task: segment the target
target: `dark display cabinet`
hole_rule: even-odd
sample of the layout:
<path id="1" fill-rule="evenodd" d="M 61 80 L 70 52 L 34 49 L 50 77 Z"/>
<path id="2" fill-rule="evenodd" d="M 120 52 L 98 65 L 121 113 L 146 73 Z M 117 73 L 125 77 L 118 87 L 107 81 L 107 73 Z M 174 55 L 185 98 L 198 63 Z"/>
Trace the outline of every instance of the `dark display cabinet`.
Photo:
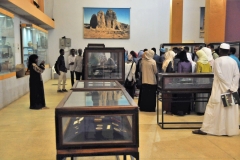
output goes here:
<path id="1" fill-rule="evenodd" d="M 93 81 L 84 80 L 82 81 L 76 81 L 71 90 L 80 91 L 86 90 L 90 90 L 94 89 L 99 91 L 102 90 L 112 90 L 121 89 L 123 86 L 117 81 L 97 81 L 99 80 Z"/>
<path id="2" fill-rule="evenodd" d="M 62 159 L 66 157 L 91 156 L 96 155 L 125 155 L 123 156 L 130 155 L 139 160 L 139 155 L 138 151 L 139 141 L 138 114 L 138 106 L 123 88 L 117 88 L 114 90 L 98 90 L 94 88 L 88 90 L 78 91 L 71 90 L 60 103 L 55 110 L 56 133 L 56 137 L 57 159 Z M 80 82 L 74 84 L 78 85 Z"/>
<path id="3" fill-rule="evenodd" d="M 125 73 L 125 64 L 124 59 L 125 49 L 123 48 L 85 48 L 84 53 L 84 62 L 85 66 L 84 73 L 84 80 L 119 80 L 117 81 L 122 82 L 124 81 Z"/>
<path id="4" fill-rule="evenodd" d="M 164 74 L 159 73 L 158 76 L 158 90 L 159 94 L 157 99 L 162 102 L 161 106 L 157 102 L 157 120 L 158 124 L 161 128 L 176 129 L 180 129 L 199 128 L 202 122 L 197 121 L 197 117 L 194 122 L 189 122 L 184 118 L 178 122 L 169 122 L 165 119 L 165 115 L 164 110 L 168 107 L 174 105 L 172 104 L 177 104 L 177 106 L 181 106 L 186 107 L 183 105 L 189 105 L 193 106 L 193 104 L 197 105 L 201 105 L 201 103 L 207 103 L 211 92 L 213 80 L 213 74 L 211 73 L 208 74 L 206 73 L 162 73 Z"/>

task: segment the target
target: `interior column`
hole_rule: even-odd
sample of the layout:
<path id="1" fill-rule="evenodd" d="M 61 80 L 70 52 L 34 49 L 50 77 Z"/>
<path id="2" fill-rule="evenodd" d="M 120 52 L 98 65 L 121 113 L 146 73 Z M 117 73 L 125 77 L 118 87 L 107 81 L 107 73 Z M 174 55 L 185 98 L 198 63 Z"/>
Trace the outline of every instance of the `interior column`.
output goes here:
<path id="1" fill-rule="evenodd" d="M 181 43 L 182 41 L 182 34 L 183 12 L 183 0 L 171 0 L 170 5 L 170 35 L 169 42 L 172 43 Z"/>
<path id="2" fill-rule="evenodd" d="M 226 1 L 228 0 L 206 0 L 205 7 L 205 32 L 204 39 L 205 43 L 218 42 L 224 42 L 225 40 L 225 33 L 226 15 Z"/>

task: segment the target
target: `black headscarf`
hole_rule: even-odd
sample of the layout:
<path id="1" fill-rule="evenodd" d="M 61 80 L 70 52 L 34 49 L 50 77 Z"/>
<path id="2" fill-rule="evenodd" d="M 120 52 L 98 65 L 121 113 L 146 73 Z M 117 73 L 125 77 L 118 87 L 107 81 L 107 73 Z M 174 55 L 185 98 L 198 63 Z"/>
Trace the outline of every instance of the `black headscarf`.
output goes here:
<path id="1" fill-rule="evenodd" d="M 186 51 L 181 51 L 178 55 L 178 56 L 180 60 L 180 62 L 189 62 L 189 59 L 188 61 Z"/>
<path id="2" fill-rule="evenodd" d="M 33 54 L 29 56 L 28 61 L 28 70 L 32 64 L 32 63 L 36 63 L 36 59 L 39 57 L 35 54 Z"/>

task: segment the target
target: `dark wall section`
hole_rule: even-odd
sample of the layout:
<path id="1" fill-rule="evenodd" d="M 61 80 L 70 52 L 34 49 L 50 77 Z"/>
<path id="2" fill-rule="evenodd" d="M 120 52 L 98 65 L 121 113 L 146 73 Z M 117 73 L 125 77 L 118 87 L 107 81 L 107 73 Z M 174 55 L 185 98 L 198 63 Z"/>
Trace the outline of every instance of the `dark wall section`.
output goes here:
<path id="1" fill-rule="evenodd" d="M 240 0 L 227 0 L 226 18 L 226 22 L 225 37 L 225 41 L 240 41 Z"/>

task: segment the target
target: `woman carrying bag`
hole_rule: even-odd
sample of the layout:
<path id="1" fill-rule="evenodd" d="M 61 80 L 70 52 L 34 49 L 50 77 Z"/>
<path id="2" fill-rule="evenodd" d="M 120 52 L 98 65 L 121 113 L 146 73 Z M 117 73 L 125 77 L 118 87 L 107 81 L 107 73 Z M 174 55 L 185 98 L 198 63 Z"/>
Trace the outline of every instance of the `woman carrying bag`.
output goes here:
<path id="1" fill-rule="evenodd" d="M 125 62 L 125 81 L 124 86 L 126 89 L 126 90 L 133 99 L 134 99 L 135 89 L 135 84 L 136 80 L 135 76 L 136 68 L 136 64 L 137 63 L 133 62 L 133 58 L 131 54 L 129 54 L 127 60 L 127 62 Z"/>

